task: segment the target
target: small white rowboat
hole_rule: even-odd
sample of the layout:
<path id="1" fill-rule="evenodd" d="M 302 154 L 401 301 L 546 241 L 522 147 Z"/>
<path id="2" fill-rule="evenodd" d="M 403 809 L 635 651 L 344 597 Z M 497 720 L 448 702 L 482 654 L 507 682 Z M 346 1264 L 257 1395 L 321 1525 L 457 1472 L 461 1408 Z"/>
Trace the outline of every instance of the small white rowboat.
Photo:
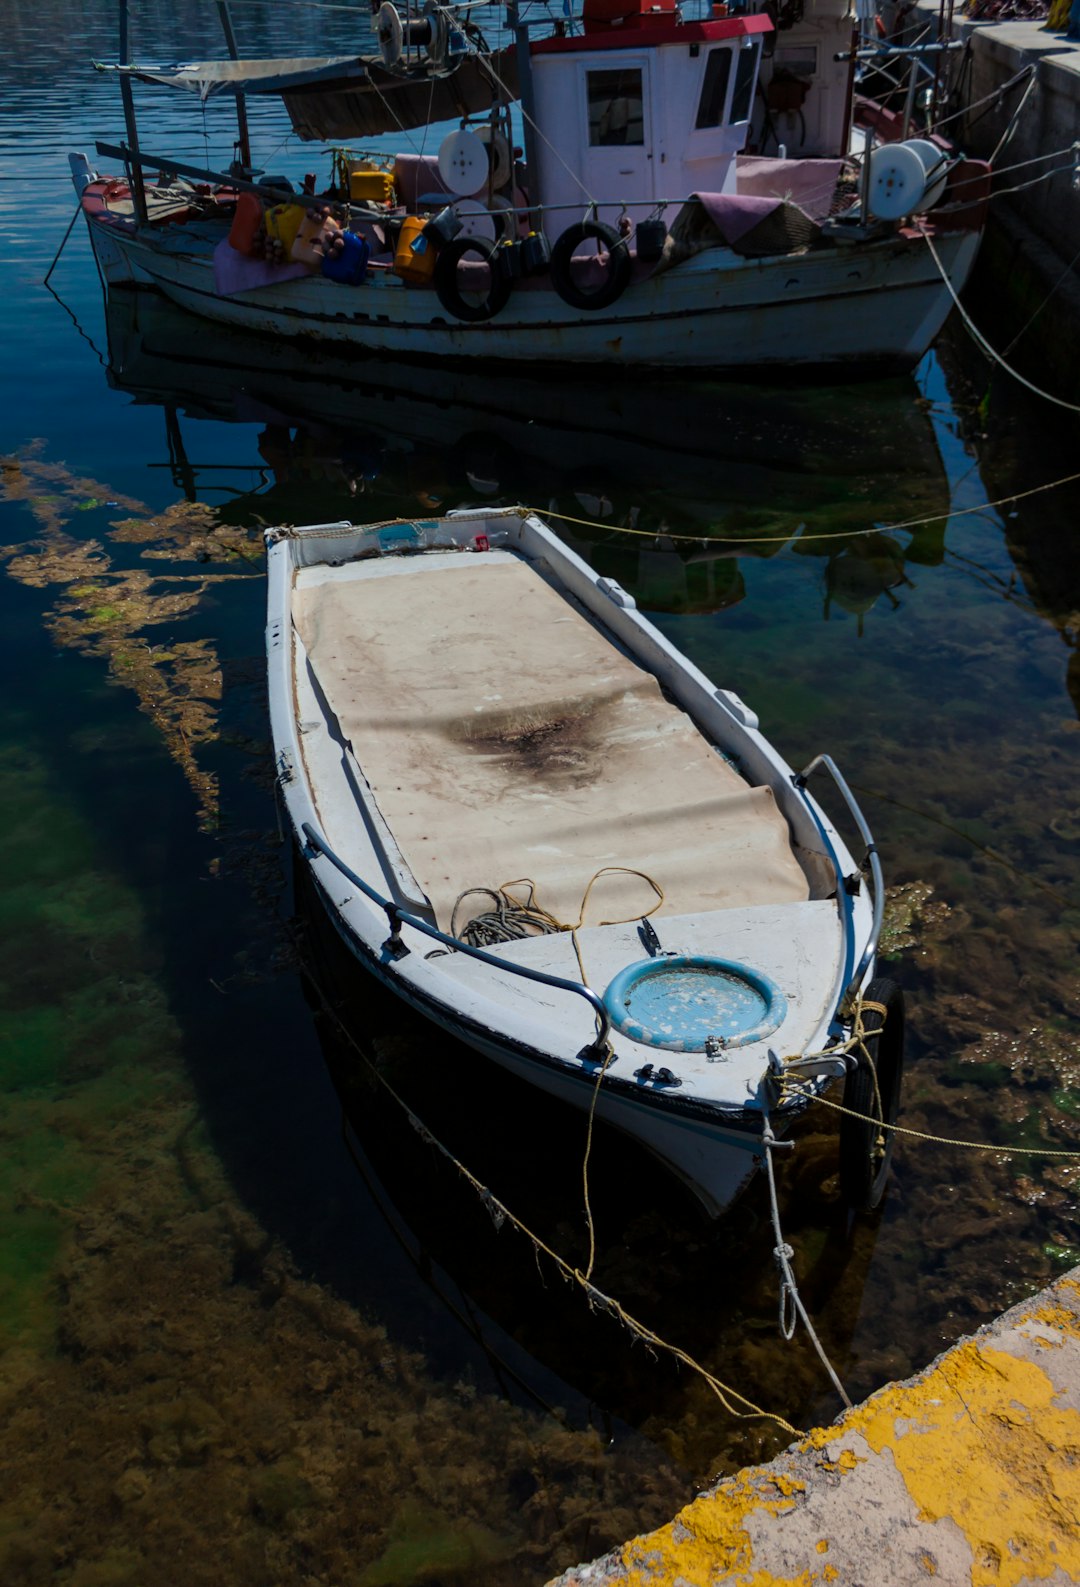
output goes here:
<path id="1" fill-rule="evenodd" d="M 648 1147 L 716 1216 L 740 1193 L 765 1148 L 841 1074 L 849 1109 L 893 1120 L 899 1099 L 904 1014 L 898 990 L 872 977 L 883 899 L 881 867 L 863 816 L 827 755 L 795 777 L 736 694 L 716 687 L 639 614 L 627 592 L 594 572 L 533 515 L 510 509 L 367 527 L 340 524 L 268 530 L 270 707 L 277 776 L 291 824 L 329 917 L 361 965 L 446 1031 L 537 1086 L 607 1121 Z M 857 1207 L 875 1206 L 887 1180 L 891 1132 L 845 1115 L 840 1150 L 843 1188 Z M 804 783 L 818 765 L 831 772 L 867 848 L 860 867 Z"/>

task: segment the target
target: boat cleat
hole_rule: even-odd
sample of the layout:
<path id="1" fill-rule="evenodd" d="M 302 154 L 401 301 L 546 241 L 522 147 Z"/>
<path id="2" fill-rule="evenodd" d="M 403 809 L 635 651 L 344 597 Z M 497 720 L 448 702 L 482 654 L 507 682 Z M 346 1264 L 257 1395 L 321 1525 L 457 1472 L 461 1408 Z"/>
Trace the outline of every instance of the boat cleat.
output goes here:
<path id="1" fill-rule="evenodd" d="M 644 1084 L 651 1084 L 658 1087 L 668 1087 L 673 1088 L 681 1086 L 683 1082 L 681 1077 L 677 1076 L 666 1066 L 656 1069 L 652 1063 L 648 1063 L 634 1071 L 634 1077 Z"/>

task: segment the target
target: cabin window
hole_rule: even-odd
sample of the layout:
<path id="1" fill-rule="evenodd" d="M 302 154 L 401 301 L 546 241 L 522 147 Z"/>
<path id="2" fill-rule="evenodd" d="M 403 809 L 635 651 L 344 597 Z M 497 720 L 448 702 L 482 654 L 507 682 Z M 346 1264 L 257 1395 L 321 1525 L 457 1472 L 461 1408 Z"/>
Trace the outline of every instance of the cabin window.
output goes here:
<path id="1" fill-rule="evenodd" d="M 759 46 L 755 43 L 751 48 L 744 48 L 739 51 L 730 119 L 733 124 L 748 120 L 751 112 L 751 102 L 758 61 Z"/>
<path id="2" fill-rule="evenodd" d="M 716 127 L 721 125 L 730 75 L 731 51 L 725 48 L 711 50 L 707 58 L 701 95 L 695 125 L 696 129 Z"/>
<path id="3" fill-rule="evenodd" d="M 638 69 L 619 71 L 591 71 L 586 73 L 590 146 L 644 145 L 644 118 L 642 72 Z"/>

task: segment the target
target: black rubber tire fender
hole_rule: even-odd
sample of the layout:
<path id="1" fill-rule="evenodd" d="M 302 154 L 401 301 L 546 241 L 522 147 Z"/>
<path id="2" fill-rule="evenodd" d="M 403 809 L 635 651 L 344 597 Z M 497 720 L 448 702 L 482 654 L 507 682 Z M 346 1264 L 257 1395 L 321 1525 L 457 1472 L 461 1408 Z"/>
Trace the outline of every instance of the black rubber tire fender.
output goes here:
<path id="1" fill-rule="evenodd" d="M 557 293 L 570 306 L 586 310 L 599 310 L 610 306 L 622 295 L 630 281 L 632 268 L 628 239 L 622 237 L 612 228 L 598 221 L 583 221 L 569 227 L 558 239 L 551 249 L 550 276 Z M 606 246 L 608 254 L 607 276 L 602 285 L 592 290 L 583 290 L 573 280 L 571 270 L 572 262 L 582 243 L 590 239 L 600 241 Z"/>
<path id="2" fill-rule="evenodd" d="M 512 289 L 512 282 L 497 271 L 496 264 L 497 244 L 484 238 L 463 236 L 453 239 L 439 250 L 433 277 L 435 291 L 443 308 L 458 320 L 472 323 L 490 320 L 505 307 Z M 469 253 L 476 254 L 489 266 L 491 285 L 485 298 L 480 303 L 468 301 L 459 288 L 457 276 L 459 262 Z"/>
<path id="3" fill-rule="evenodd" d="M 880 1003 L 887 1010 L 884 1016 L 875 1009 L 864 1009 L 865 1046 L 870 1057 L 856 1051 L 857 1065 L 846 1076 L 842 1105 L 865 1118 L 841 1115 L 839 1146 L 840 1186 L 845 1201 L 857 1212 L 872 1212 L 882 1200 L 890 1169 L 895 1135 L 891 1129 L 881 1129 L 877 1121 L 877 1097 L 880 1093 L 881 1117 L 887 1126 L 895 1123 L 899 1109 L 904 1067 L 904 1003 L 902 990 L 889 978 L 874 979 L 863 994 L 864 1002 Z"/>

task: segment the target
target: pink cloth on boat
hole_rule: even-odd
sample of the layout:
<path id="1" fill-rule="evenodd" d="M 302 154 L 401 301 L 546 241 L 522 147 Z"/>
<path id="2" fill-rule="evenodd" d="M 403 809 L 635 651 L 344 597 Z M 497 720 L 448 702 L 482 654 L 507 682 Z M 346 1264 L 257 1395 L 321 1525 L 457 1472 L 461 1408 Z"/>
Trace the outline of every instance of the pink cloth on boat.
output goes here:
<path id="1" fill-rule="evenodd" d="M 790 199 L 814 220 L 820 220 L 829 214 L 844 161 L 837 159 L 820 159 L 816 158 L 784 159 L 745 155 L 736 158 L 737 189 L 740 196 L 758 196 Z"/>
<path id="2" fill-rule="evenodd" d="M 445 193 L 451 203 L 455 197 L 442 178 L 439 169 L 437 156 L 397 154 L 394 163 L 394 177 L 399 200 L 407 209 L 415 210 L 419 196 L 428 194 Z"/>
<path id="3" fill-rule="evenodd" d="M 219 296 L 227 296 L 283 282 L 311 274 L 306 266 L 299 263 L 281 265 L 243 255 L 233 248 L 226 239 L 217 245 L 214 251 L 215 290 Z"/>
<path id="4" fill-rule="evenodd" d="M 692 195 L 701 205 L 726 244 L 733 245 L 776 210 L 782 202 L 780 198 L 708 193 L 698 193 Z"/>

